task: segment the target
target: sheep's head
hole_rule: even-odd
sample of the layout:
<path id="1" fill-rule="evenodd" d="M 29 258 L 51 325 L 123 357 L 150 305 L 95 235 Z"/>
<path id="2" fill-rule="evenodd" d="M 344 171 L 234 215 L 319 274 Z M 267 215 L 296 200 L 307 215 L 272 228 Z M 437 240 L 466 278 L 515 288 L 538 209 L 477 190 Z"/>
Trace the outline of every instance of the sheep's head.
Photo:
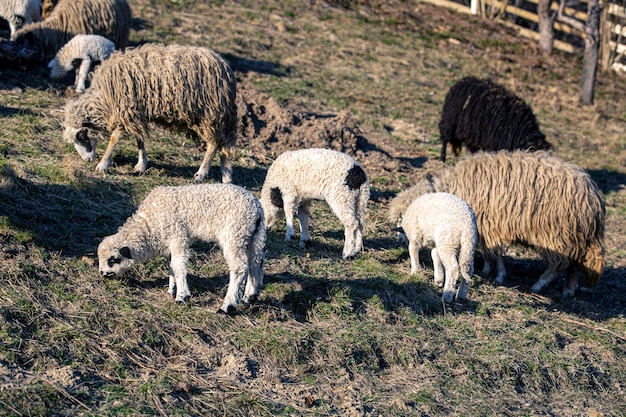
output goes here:
<path id="1" fill-rule="evenodd" d="M 84 124 L 81 128 L 77 128 L 66 125 L 63 135 L 64 140 L 69 143 L 73 143 L 75 148 L 83 160 L 91 161 L 95 159 L 96 154 L 97 138 L 89 128 Z"/>
<path id="2" fill-rule="evenodd" d="M 50 69 L 50 77 L 53 79 L 57 79 L 61 78 L 65 76 L 67 72 L 62 66 L 55 56 L 48 64 L 48 68 Z"/>
<path id="3" fill-rule="evenodd" d="M 277 187 L 272 187 L 269 191 L 269 195 L 263 195 L 261 201 L 262 206 L 264 211 L 265 218 L 266 228 L 270 228 L 284 216 L 284 209 L 282 195 L 281 190 Z"/>
<path id="4" fill-rule="evenodd" d="M 118 244 L 118 243 L 111 240 L 112 236 L 109 236 L 101 242 L 98 248 L 99 271 L 102 276 L 110 277 L 122 274 L 136 263 L 133 258 L 131 249 L 127 246 Z"/>

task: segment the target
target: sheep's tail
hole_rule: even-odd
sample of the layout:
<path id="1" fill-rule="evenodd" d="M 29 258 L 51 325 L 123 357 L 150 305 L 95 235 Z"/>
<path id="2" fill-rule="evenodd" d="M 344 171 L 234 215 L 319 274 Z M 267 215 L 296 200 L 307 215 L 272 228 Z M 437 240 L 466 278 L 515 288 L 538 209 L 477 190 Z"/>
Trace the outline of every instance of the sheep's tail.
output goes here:
<path id="1" fill-rule="evenodd" d="M 581 266 L 581 278 L 582 284 L 588 287 L 591 287 L 597 283 L 605 267 L 604 252 L 603 246 L 597 242 L 591 242 L 589 245 Z"/>
<path id="2" fill-rule="evenodd" d="M 474 255 L 477 242 L 477 234 L 466 231 L 462 233 L 459 257 L 459 266 L 461 274 L 468 284 L 471 284 L 474 271 Z"/>
<path id="3" fill-rule="evenodd" d="M 357 212 L 359 220 L 359 229 L 363 237 L 366 233 L 367 206 L 370 196 L 370 186 L 368 181 L 366 181 L 360 186 L 357 199 Z"/>
<path id="4" fill-rule="evenodd" d="M 254 288 L 253 294 L 256 298 L 260 292 L 264 278 L 264 257 L 266 237 L 266 229 L 263 211 L 259 203 L 257 210 L 257 218 L 254 231 L 253 232 L 248 249 L 249 255 L 249 281 Z"/>

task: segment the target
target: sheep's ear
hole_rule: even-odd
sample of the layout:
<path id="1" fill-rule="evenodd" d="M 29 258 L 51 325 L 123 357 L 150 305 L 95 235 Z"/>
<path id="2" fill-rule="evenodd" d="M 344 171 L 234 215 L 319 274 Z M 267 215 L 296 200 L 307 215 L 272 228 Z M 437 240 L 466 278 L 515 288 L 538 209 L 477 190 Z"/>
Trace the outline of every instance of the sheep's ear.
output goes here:
<path id="1" fill-rule="evenodd" d="M 89 153 L 91 150 L 91 145 L 88 134 L 88 129 L 86 128 L 81 128 L 76 134 L 76 141 L 86 148 Z"/>
<path id="2" fill-rule="evenodd" d="M 132 259 L 131 252 L 129 247 L 125 246 L 125 247 L 120 248 L 119 252 L 121 256 L 122 256 L 128 259 Z"/>
<path id="3" fill-rule="evenodd" d="M 395 232 L 404 233 L 404 231 L 402 227 L 395 227 L 397 228 L 393 228 L 392 231 Z"/>

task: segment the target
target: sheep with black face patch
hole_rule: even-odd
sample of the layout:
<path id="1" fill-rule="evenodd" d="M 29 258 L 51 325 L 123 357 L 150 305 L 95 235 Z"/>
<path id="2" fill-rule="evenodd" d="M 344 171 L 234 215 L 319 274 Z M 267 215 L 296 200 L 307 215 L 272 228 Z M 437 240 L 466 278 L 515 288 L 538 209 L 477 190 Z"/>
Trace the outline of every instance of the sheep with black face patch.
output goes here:
<path id="1" fill-rule="evenodd" d="M 151 191 L 134 214 L 121 226 L 116 234 L 104 238 L 98 247 L 99 269 L 101 276 L 113 276 L 121 274 L 136 264 L 160 255 L 170 257 L 168 293 L 178 302 L 185 302 L 191 294 L 186 280 L 190 246 L 196 241 L 215 242 L 221 248 L 230 272 L 230 281 L 226 296 L 220 310 L 227 313 L 235 310 L 239 302 L 250 303 L 259 295 L 264 277 L 263 265 L 266 234 L 263 210 L 258 199 L 242 187 L 230 184 L 199 184 L 175 187 L 157 187 Z"/>
<path id="2" fill-rule="evenodd" d="M 447 145 L 449 142 L 454 153 L 457 157 L 463 145 L 472 153 L 483 151 L 514 150 L 519 149 L 533 151 L 551 149 L 551 144 L 547 142 L 529 105 L 520 98 L 500 85 L 488 79 L 481 79 L 474 77 L 465 77 L 452 86 L 446 95 L 439 124 L 440 138 L 442 144 L 440 160 L 445 162 Z"/>
<path id="3" fill-rule="evenodd" d="M 287 225 L 286 240 L 290 240 L 294 235 L 293 222 L 294 213 L 297 213 L 301 228 L 300 246 L 304 247 L 311 239 L 309 231 L 310 205 L 314 200 L 321 200 L 326 202 L 345 228 L 345 241 L 342 253 L 343 258 L 352 257 L 362 250 L 366 224 L 367 208 L 370 192 L 369 182 L 365 170 L 351 157 L 338 151 L 314 148 L 285 152 L 280 155 L 269 168 L 261 193 L 261 203 L 265 212 L 267 228 L 271 227 L 285 215 Z"/>
<path id="4" fill-rule="evenodd" d="M 90 161 L 95 158 L 98 139 L 104 135 L 109 136 L 108 146 L 95 170 L 104 174 L 109 167 L 114 149 L 118 141 L 125 136 L 134 136 L 137 142 L 138 159 L 133 171 L 140 173 L 147 169 L 148 161 L 144 146 L 144 141 L 153 123 L 187 135 L 200 145 L 206 145 L 205 154 L 193 180 L 200 182 L 206 178 L 211 160 L 217 152 L 219 154 L 223 183 L 232 183 L 232 166 L 231 161 L 235 151 L 237 115 L 235 74 L 224 58 L 208 48 L 183 45 L 145 44 L 139 47 L 120 52 L 115 52 L 94 71 L 90 87 L 81 95 L 69 101 L 65 108 L 64 137 L 67 142 L 72 142 L 82 158 Z"/>
<path id="5" fill-rule="evenodd" d="M 115 51 L 115 44 L 105 37 L 98 35 L 86 35 L 83 34 L 75 36 L 59 50 L 54 59 L 49 62 L 48 67 L 50 70 L 50 78 L 57 79 L 64 77 L 70 70 L 76 69 L 76 74 L 74 88 L 76 93 L 80 93 L 84 92 L 87 79 L 89 72 L 96 66 L 109 57 Z"/>

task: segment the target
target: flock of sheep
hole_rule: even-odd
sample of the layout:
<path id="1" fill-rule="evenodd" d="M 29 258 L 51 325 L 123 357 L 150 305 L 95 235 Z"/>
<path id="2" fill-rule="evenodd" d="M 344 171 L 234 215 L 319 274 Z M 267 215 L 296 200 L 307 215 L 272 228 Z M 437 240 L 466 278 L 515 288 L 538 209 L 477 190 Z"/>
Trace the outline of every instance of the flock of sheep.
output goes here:
<path id="1" fill-rule="evenodd" d="M 232 312 L 240 302 L 251 303 L 259 294 L 262 286 L 266 229 L 286 217 L 286 241 L 294 237 L 293 216 L 297 214 L 300 225 L 300 246 L 309 244 L 310 203 L 318 199 L 326 202 L 345 228 L 343 258 L 355 257 L 363 248 L 370 184 L 364 169 L 349 155 L 325 149 L 305 149 L 282 153 L 269 168 L 259 199 L 241 187 L 231 184 L 237 117 L 235 75 L 225 59 L 209 49 L 191 46 L 149 44 L 124 50 L 128 41 L 132 11 L 125 0 L 60 0 L 47 18 L 38 22 L 41 0 L 2 1 L 0 15 L 10 21 L 12 40 L 37 49 L 49 62 L 52 77 L 63 77 L 69 70 L 76 69 L 75 96 L 66 103 L 63 138 L 74 145 L 83 160 L 94 160 L 98 139 L 108 136 L 108 145 L 95 171 L 106 172 L 117 141 L 128 135 L 137 140 L 138 160 L 134 172 L 144 172 L 148 163 L 143 143 L 153 123 L 183 132 L 207 148 L 194 182 L 205 180 L 213 156 L 220 154 L 222 183 L 155 188 L 115 235 L 105 237 L 98 247 L 99 271 L 103 276 L 114 276 L 151 257 L 162 255 L 170 258 L 168 293 L 181 303 L 191 296 L 186 279 L 190 245 L 197 240 L 216 242 L 222 250 L 230 272 L 230 284 L 220 312 Z M 601 192 L 585 171 L 554 156 L 528 104 L 493 81 L 467 77 L 455 84 L 446 95 L 439 126 L 442 144 L 440 161 L 445 161 L 448 142 L 457 156 L 464 145 L 472 155 L 436 169 L 424 170 L 415 186 L 398 194 L 389 204 L 389 218 L 409 247 L 412 274 L 420 270 L 418 255 L 420 247 L 430 246 L 436 284 L 443 288 L 443 301 L 465 300 L 474 273 L 474 253 L 477 248 L 485 259 L 483 273 L 488 275 L 495 262 L 497 282 L 501 283 L 506 274 L 501 252 L 510 244 L 521 243 L 534 247 L 549 266 L 531 289 L 539 292 L 561 272 L 566 272 L 564 295 L 573 296 L 580 280 L 586 287 L 596 284 L 604 268 L 605 205 Z"/>

